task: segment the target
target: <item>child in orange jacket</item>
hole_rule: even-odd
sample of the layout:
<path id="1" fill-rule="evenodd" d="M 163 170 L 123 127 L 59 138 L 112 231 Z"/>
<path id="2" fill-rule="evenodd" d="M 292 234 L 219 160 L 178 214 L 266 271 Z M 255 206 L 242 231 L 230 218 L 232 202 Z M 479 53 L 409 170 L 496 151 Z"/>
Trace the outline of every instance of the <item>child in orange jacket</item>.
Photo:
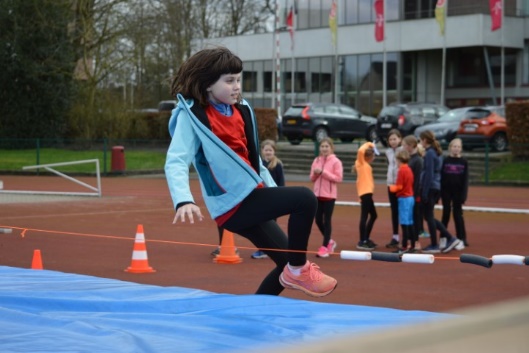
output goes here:
<path id="1" fill-rule="evenodd" d="M 395 185 L 390 185 L 389 187 L 391 192 L 395 193 L 398 199 L 399 222 L 402 230 L 402 247 L 394 252 L 399 253 L 412 253 L 416 252 L 415 245 L 418 239 L 418 234 L 414 232 L 413 223 L 413 210 L 415 201 L 414 198 L 414 177 L 413 172 L 408 165 L 410 157 L 409 153 L 405 150 L 399 150 L 396 155 L 397 164 L 399 168 Z M 411 246 L 408 246 L 408 239 L 411 243 Z"/>
<path id="2" fill-rule="evenodd" d="M 377 218 L 377 214 L 374 203 L 373 197 L 375 186 L 371 164 L 378 153 L 375 145 L 371 142 L 365 142 L 359 149 L 357 153 L 357 158 L 355 162 L 354 169 L 357 175 L 356 187 L 358 195 L 360 199 L 361 211 L 359 226 L 360 240 L 355 248 L 362 250 L 370 251 L 375 249 L 377 245 L 369 238 L 375 221 Z"/>

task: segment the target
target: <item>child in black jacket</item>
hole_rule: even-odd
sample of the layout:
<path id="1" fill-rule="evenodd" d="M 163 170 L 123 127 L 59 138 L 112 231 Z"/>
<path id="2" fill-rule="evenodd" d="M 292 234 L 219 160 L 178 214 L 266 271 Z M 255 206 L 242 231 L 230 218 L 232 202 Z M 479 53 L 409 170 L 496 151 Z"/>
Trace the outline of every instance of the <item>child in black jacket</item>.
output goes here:
<path id="1" fill-rule="evenodd" d="M 449 143 L 449 156 L 444 158 L 441 171 L 441 196 L 443 208 L 442 217 L 442 224 L 447 227 L 450 217 L 451 210 L 453 212 L 456 234 L 457 238 L 461 240 L 465 246 L 468 246 L 465 225 L 463 215 L 463 205 L 466 201 L 468 193 L 468 164 L 466 159 L 461 156 L 462 146 L 462 141 L 458 138 L 456 138 Z"/>

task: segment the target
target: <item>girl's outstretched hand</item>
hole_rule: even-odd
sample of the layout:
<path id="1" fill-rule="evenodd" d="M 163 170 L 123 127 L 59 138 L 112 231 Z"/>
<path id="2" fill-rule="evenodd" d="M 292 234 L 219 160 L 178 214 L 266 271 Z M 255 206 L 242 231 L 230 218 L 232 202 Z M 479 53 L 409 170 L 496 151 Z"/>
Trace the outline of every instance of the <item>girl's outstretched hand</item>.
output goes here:
<path id="1" fill-rule="evenodd" d="M 173 224 L 176 224 L 179 220 L 183 223 L 185 223 L 186 215 L 189 220 L 189 221 L 192 225 L 194 222 L 194 215 L 197 217 L 199 221 L 202 221 L 204 217 L 201 213 L 200 208 L 196 205 L 192 203 L 189 203 L 178 208 L 178 209 L 173 220 Z"/>

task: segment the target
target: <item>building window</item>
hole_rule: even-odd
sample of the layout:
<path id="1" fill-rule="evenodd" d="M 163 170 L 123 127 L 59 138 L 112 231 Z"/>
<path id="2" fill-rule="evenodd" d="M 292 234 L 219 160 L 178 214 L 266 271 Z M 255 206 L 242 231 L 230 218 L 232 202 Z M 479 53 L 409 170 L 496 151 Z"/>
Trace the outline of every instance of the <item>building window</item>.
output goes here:
<path id="1" fill-rule="evenodd" d="M 523 56 L 522 61 L 523 65 L 522 66 L 522 84 L 525 85 L 529 85 L 529 42 L 525 42 L 525 45 L 523 49 Z"/>
<path id="2" fill-rule="evenodd" d="M 243 75 L 242 82 L 243 92 L 256 92 L 257 90 L 257 72 L 255 71 L 243 71 Z"/>
<path id="3" fill-rule="evenodd" d="M 271 92 L 275 90 L 275 89 L 273 86 L 273 77 L 275 74 L 275 72 L 269 71 L 265 71 L 263 74 L 263 88 L 264 92 Z"/>
<path id="4" fill-rule="evenodd" d="M 485 52 L 482 47 L 470 47 L 451 50 L 447 56 L 449 60 L 448 64 L 447 87 L 485 87 L 489 85 L 487 62 L 489 63 L 492 76 L 495 86 L 499 87 L 501 82 L 501 48 L 488 48 Z M 504 63 L 505 85 L 514 85 L 516 74 L 516 54 L 515 50 L 505 49 Z"/>

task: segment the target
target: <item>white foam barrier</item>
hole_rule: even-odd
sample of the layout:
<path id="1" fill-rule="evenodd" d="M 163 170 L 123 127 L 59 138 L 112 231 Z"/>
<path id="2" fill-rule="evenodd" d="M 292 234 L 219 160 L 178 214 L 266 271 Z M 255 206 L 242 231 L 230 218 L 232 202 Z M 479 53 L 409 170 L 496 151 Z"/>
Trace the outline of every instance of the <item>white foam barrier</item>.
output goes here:
<path id="1" fill-rule="evenodd" d="M 493 255 L 492 258 L 492 262 L 495 264 L 509 264 L 520 265 L 524 265 L 525 259 L 525 257 L 520 255 L 508 255 L 504 254 L 506 255 Z"/>
<path id="2" fill-rule="evenodd" d="M 349 260 L 366 261 L 371 260 L 372 254 L 371 256 L 371 252 L 359 251 L 352 251 L 342 250 L 340 253 L 340 258 L 344 260 Z"/>
<path id="3" fill-rule="evenodd" d="M 435 260 L 434 256 L 430 254 L 403 254 L 402 257 L 402 262 L 415 263 L 433 264 Z"/>

